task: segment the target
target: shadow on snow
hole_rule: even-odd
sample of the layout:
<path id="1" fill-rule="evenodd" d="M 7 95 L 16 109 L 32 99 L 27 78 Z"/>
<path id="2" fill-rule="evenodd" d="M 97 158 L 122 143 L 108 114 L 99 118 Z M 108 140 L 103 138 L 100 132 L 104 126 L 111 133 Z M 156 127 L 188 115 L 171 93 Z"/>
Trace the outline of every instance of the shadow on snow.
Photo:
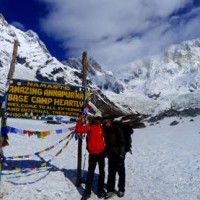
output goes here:
<path id="1" fill-rule="evenodd" d="M 2 175 L 3 176 L 5 181 L 10 183 L 14 185 L 24 185 L 33 184 L 45 178 L 52 172 L 62 172 L 66 179 L 68 179 L 75 187 L 76 185 L 76 176 L 77 170 L 75 169 L 68 169 L 64 168 L 60 169 L 60 168 L 47 162 L 45 167 L 39 167 L 45 162 L 46 162 L 42 157 L 38 155 L 38 156 L 41 160 L 40 161 L 34 160 L 6 160 L 6 163 L 11 167 L 7 167 L 3 166 L 3 170 Z M 87 176 L 87 171 L 83 170 L 82 171 L 82 181 L 80 186 L 76 187 L 78 192 L 82 195 L 84 190 L 85 186 L 83 187 L 85 184 Z M 96 188 L 98 179 L 98 175 L 96 172 L 94 175 L 94 182 L 92 190 L 95 194 L 97 193 Z M 36 170 L 31 170 L 32 167 L 39 168 Z M 20 171 L 16 171 L 17 167 L 18 168 L 22 169 Z"/>

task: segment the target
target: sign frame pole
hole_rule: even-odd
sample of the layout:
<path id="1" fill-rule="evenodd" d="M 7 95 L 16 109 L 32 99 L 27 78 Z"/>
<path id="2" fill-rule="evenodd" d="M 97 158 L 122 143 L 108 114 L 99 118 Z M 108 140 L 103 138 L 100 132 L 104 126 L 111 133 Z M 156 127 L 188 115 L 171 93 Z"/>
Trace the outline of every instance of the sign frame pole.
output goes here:
<path id="1" fill-rule="evenodd" d="M 14 74 L 15 68 L 16 59 L 18 50 L 19 43 L 16 39 L 14 42 L 12 58 L 10 65 L 9 71 L 7 77 L 7 84 L 9 84 L 9 81 L 13 78 Z M 4 139 L 1 133 L 0 136 L 0 185 L 1 183 L 2 166 L 3 152 L 3 150 L 2 146 L 3 140 Z M 1 128 L 5 126 L 6 126 L 7 120 L 4 116 L 4 108 L 1 108 Z M 7 88 L 6 87 L 5 93 L 7 92 Z"/>
<path id="2" fill-rule="evenodd" d="M 78 155 L 77 164 L 77 168 L 76 181 L 76 185 L 78 188 L 81 184 L 82 180 L 82 168 L 81 170 L 82 164 L 82 137 L 78 137 L 78 148 L 77 157 Z M 84 51 L 82 54 L 82 85 L 84 88 L 84 100 L 86 95 L 87 78 L 87 72 L 88 64 L 87 55 L 87 51 Z"/>

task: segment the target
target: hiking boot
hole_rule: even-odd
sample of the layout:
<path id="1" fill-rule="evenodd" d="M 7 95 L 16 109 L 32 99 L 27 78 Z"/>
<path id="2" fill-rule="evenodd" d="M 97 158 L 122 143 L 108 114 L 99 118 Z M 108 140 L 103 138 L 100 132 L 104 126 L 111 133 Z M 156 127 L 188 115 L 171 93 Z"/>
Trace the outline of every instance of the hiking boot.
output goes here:
<path id="1" fill-rule="evenodd" d="M 124 192 L 120 191 L 118 191 L 117 194 L 117 196 L 121 198 L 122 197 L 124 196 Z"/>
<path id="2" fill-rule="evenodd" d="M 85 200 L 89 199 L 91 195 L 86 193 L 85 192 L 82 196 L 81 200 Z"/>
<path id="3" fill-rule="evenodd" d="M 103 199 L 108 199 L 114 196 L 116 194 L 113 192 L 107 192 L 105 198 Z"/>
<path id="4" fill-rule="evenodd" d="M 98 191 L 97 197 L 100 199 L 104 198 L 106 196 L 106 192 L 103 190 L 99 192 Z"/>

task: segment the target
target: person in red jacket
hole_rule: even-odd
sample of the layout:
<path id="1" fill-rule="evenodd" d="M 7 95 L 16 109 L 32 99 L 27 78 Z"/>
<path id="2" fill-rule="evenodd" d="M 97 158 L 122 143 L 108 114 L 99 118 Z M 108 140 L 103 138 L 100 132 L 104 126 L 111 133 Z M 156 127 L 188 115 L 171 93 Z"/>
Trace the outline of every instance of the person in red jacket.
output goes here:
<path id="1" fill-rule="evenodd" d="M 82 125 L 82 118 L 80 117 L 77 122 L 76 127 L 76 132 L 80 134 L 82 134 L 86 133 L 87 135 L 87 149 L 89 153 L 88 167 L 88 171 L 86 183 L 86 186 L 83 194 L 81 200 L 86 200 L 90 198 L 95 168 L 98 163 L 99 169 L 99 173 L 97 189 L 97 194 L 98 198 L 103 198 L 106 194 L 104 188 L 105 170 L 104 172 L 105 164 L 105 149 L 104 134 L 103 129 L 101 125 L 101 115 L 97 113 L 93 118 L 91 123 L 90 124 Z"/>

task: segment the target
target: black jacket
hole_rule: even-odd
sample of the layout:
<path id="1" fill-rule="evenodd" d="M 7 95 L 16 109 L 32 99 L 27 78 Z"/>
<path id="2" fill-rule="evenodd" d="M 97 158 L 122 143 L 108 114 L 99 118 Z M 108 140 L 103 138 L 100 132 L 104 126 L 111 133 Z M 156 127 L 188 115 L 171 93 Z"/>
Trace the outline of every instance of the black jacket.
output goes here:
<path id="1" fill-rule="evenodd" d="M 105 128 L 105 138 L 106 148 L 106 152 L 108 156 L 113 154 L 121 156 L 124 156 L 125 154 L 125 140 L 123 132 L 120 127 L 116 122 L 113 122 L 111 126 L 107 128 Z"/>

